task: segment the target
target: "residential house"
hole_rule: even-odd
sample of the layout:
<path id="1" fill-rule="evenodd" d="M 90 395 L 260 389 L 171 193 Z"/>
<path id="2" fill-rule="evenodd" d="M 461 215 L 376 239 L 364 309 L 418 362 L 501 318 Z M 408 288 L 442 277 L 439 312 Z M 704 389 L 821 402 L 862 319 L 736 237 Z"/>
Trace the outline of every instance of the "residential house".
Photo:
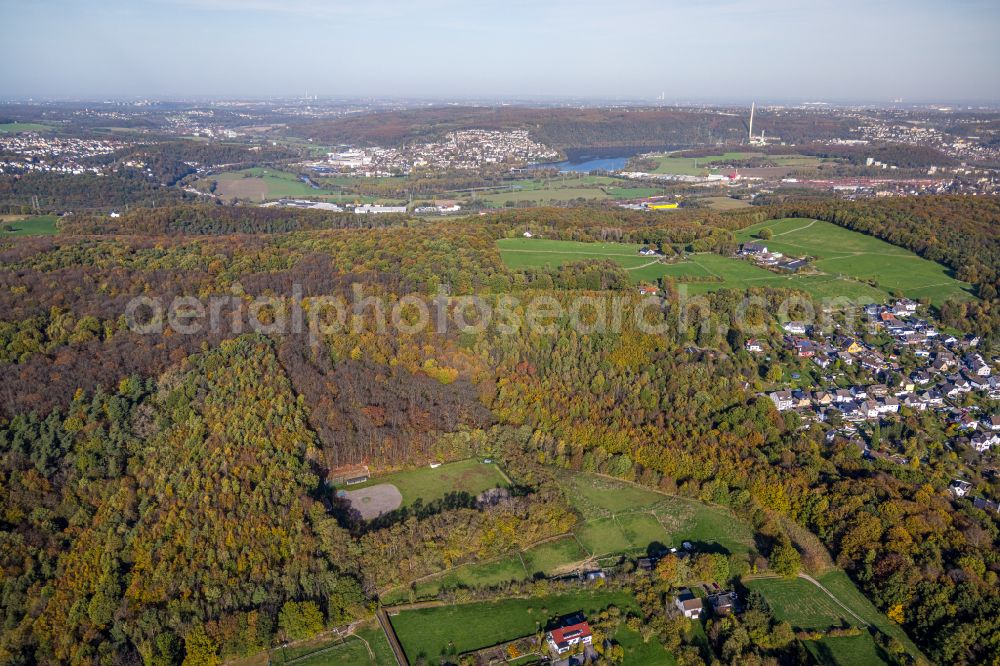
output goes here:
<path id="1" fill-rule="evenodd" d="M 807 326 L 804 322 L 798 321 L 789 321 L 782 326 L 783 330 L 790 334 L 797 335 L 804 335 L 807 331 Z"/>
<path id="2" fill-rule="evenodd" d="M 885 414 L 898 413 L 900 406 L 899 400 L 896 397 L 890 396 L 880 400 L 879 405 L 879 409 L 880 413 Z"/>
<path id="3" fill-rule="evenodd" d="M 851 354 L 856 354 L 861 352 L 865 349 L 857 340 L 850 338 L 846 338 L 841 345 L 842 350 Z"/>
<path id="4" fill-rule="evenodd" d="M 737 598 L 735 593 L 731 591 L 723 591 L 708 597 L 710 605 L 715 616 L 725 616 L 733 613 L 736 607 Z"/>
<path id="5" fill-rule="evenodd" d="M 799 357 L 804 358 L 809 358 L 815 356 L 817 349 L 817 345 L 811 340 L 807 338 L 797 338 L 793 341 L 792 345 Z"/>
<path id="6" fill-rule="evenodd" d="M 955 497 L 963 497 L 972 489 L 972 484 L 964 480 L 954 479 L 950 485 L 949 489 Z"/>
<path id="7" fill-rule="evenodd" d="M 844 389 L 837 389 L 834 393 L 834 402 L 839 403 L 846 403 L 854 401 L 854 397 L 850 390 Z"/>
<path id="8" fill-rule="evenodd" d="M 867 387 L 867 393 L 870 397 L 879 398 L 884 398 L 889 394 L 889 390 L 887 386 L 883 384 L 874 384 Z"/>
<path id="9" fill-rule="evenodd" d="M 559 655 L 565 654 L 578 645 L 584 645 L 591 644 L 592 640 L 592 632 L 587 621 L 577 623 L 558 628 L 547 633 L 547 641 L 550 648 Z"/>
<path id="10" fill-rule="evenodd" d="M 994 446 L 1000 443 L 1000 434 L 991 432 L 987 433 L 975 433 L 970 439 L 970 445 L 978 452 L 982 453 L 989 450 Z"/>
<path id="11" fill-rule="evenodd" d="M 975 508 L 988 512 L 996 513 L 1000 513 L 1000 502 L 991 501 L 984 498 L 974 498 L 973 501 Z"/>
<path id="12" fill-rule="evenodd" d="M 743 244 L 740 248 L 740 254 L 747 255 L 755 255 L 768 253 L 768 249 L 766 245 L 758 242 L 749 242 Z"/>
<path id="13" fill-rule="evenodd" d="M 780 391 L 772 392 L 769 397 L 775 405 L 778 411 L 785 411 L 789 409 L 792 409 L 795 403 L 791 391 L 787 390 L 782 390 Z"/>
<path id="14" fill-rule="evenodd" d="M 675 605 L 687 619 L 696 619 L 701 616 L 703 609 L 703 604 L 701 599 L 697 597 L 688 589 L 683 589 L 678 594 L 675 600 Z"/>
<path id="15" fill-rule="evenodd" d="M 893 313 L 898 316 L 908 316 L 914 314 L 917 308 L 917 303 L 908 299 L 899 299 L 892 307 Z"/>

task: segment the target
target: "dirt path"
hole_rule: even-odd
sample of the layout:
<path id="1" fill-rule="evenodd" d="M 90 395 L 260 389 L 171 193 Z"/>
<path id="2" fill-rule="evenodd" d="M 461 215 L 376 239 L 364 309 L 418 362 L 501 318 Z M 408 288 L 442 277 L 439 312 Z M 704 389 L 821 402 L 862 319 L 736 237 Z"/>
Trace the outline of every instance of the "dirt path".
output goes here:
<path id="1" fill-rule="evenodd" d="M 659 259 L 656 259 L 645 264 L 631 268 L 627 268 L 624 270 L 632 271 L 641 269 L 659 263 Z"/>
<path id="2" fill-rule="evenodd" d="M 792 229 L 781 233 L 775 234 L 772 236 L 775 237 L 793 233 L 810 228 L 812 226 L 816 223 L 815 219 L 808 224 L 804 226 Z"/>

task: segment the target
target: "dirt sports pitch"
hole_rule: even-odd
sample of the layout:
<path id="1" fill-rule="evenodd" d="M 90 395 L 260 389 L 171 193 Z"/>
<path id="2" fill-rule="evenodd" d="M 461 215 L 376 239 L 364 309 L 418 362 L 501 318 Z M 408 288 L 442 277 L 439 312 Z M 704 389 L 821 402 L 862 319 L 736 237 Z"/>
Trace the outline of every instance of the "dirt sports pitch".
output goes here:
<path id="1" fill-rule="evenodd" d="M 376 485 L 344 492 L 343 496 L 350 501 L 352 508 L 358 510 L 363 520 L 370 520 L 400 507 L 402 503 L 402 495 L 395 485 L 388 483 L 382 483 Z"/>

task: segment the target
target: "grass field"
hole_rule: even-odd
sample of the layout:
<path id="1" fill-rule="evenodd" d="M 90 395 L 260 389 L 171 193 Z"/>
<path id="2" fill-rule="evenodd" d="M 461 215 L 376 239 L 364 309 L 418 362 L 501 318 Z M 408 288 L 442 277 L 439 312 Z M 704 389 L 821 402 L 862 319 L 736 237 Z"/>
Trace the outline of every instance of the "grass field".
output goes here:
<path id="1" fill-rule="evenodd" d="M 685 540 L 699 544 L 702 548 L 738 552 L 748 552 L 753 545 L 753 533 L 749 527 L 725 509 L 708 505 L 698 501 L 664 494 L 605 477 L 581 473 L 574 474 L 566 473 L 559 479 L 567 496 L 585 520 L 575 533 L 584 547 L 594 556 L 621 552 L 642 553 L 654 542 L 670 547 L 679 547 Z"/>
<path id="2" fill-rule="evenodd" d="M 57 233 L 57 216 L 49 215 L 40 216 L 28 217 L 21 219 L 4 219 L 0 224 L 0 237 L 52 235 Z M 13 231 L 8 231 L 6 227 L 10 227 Z"/>
<path id="3" fill-rule="evenodd" d="M 834 570 L 817 576 L 817 580 L 840 600 L 847 605 L 860 617 L 886 634 L 894 637 L 901 641 L 911 653 L 918 654 L 918 649 L 901 628 L 892 622 L 869 601 L 843 570 Z"/>
<path id="4" fill-rule="evenodd" d="M 484 464 L 475 458 L 442 465 L 436 468 L 425 467 L 397 472 L 371 479 L 367 483 L 350 485 L 350 489 L 355 490 L 383 483 L 390 483 L 396 486 L 402 495 L 402 507 L 411 506 L 418 498 L 425 504 L 444 497 L 447 493 L 464 491 L 476 495 L 490 488 L 510 485 L 496 464 Z"/>
<path id="5" fill-rule="evenodd" d="M 743 241 L 755 239 L 762 228 L 770 228 L 774 236 L 765 243 L 769 248 L 794 256 L 816 256 L 815 268 L 831 276 L 843 276 L 863 280 L 875 280 L 881 289 L 890 292 L 898 290 L 911 299 L 927 298 L 938 305 L 948 298 L 971 298 L 969 285 L 953 278 L 944 266 L 922 258 L 910 251 L 870 236 L 823 221 L 790 218 L 770 221 L 751 226 L 738 232 L 737 239 Z"/>
<path id="6" fill-rule="evenodd" d="M 888 294 L 884 291 L 850 278 L 837 275 L 783 275 L 759 267 L 747 261 L 709 253 L 689 255 L 685 261 L 663 266 L 663 275 L 677 278 L 704 277 L 715 277 L 715 282 L 692 282 L 682 286 L 692 295 L 723 289 L 744 289 L 755 287 L 798 289 L 819 298 L 845 297 L 866 302 L 881 302 L 888 298 Z"/>
<path id="7" fill-rule="evenodd" d="M 378 666 L 395 663 L 394 655 L 386 637 L 379 624 L 373 620 L 361 626 L 351 635 L 342 640 L 338 638 L 326 638 L 307 641 L 288 648 L 278 648 L 270 651 L 268 663 L 278 666 L 285 664 L 295 664 L 295 666 L 359 666 L 363 665 Z"/>
<path id="8" fill-rule="evenodd" d="M 518 238 L 501 239 L 496 243 L 506 267 L 515 270 L 530 267 L 557 266 L 589 259 L 610 259 L 622 266 L 634 282 L 651 282 L 663 277 L 675 278 L 691 296 L 718 290 L 763 287 L 798 289 L 818 298 L 849 298 L 865 303 L 886 301 L 895 289 L 912 298 L 928 297 L 937 305 L 949 297 L 970 298 L 969 286 L 950 277 L 943 266 L 918 257 L 911 252 L 871 237 L 823 222 L 807 220 L 779 220 L 753 226 L 738 233 L 740 241 L 751 240 L 764 225 L 773 228 L 774 236 L 766 245 L 790 255 L 820 257 L 814 264 L 816 273 L 784 275 L 761 268 L 748 261 L 709 253 L 692 254 L 675 263 L 664 264 L 638 254 L 639 244 L 604 243 Z M 877 280 L 877 288 L 866 281 Z"/>
<path id="9" fill-rule="evenodd" d="M 48 125 L 36 123 L 4 123 L 0 124 L 0 134 L 7 134 L 23 132 L 44 132 L 52 129 L 52 127 Z"/>
<path id="10" fill-rule="evenodd" d="M 665 273 L 665 267 L 654 258 L 641 256 L 637 253 L 642 246 L 638 244 L 612 243 L 593 243 L 532 238 L 508 238 L 497 241 L 501 257 L 507 267 L 515 270 L 523 268 L 550 266 L 554 268 L 569 263 L 597 259 L 610 259 L 628 271 L 633 282 L 651 281 Z"/>
<path id="11" fill-rule="evenodd" d="M 846 624 L 859 627 L 859 622 L 837 603 L 809 581 L 799 578 L 764 578 L 746 581 L 747 589 L 759 591 L 764 596 L 778 620 L 788 621 L 796 630 L 824 630 Z"/>
<path id="12" fill-rule="evenodd" d="M 576 593 L 529 599 L 516 599 L 408 610 L 391 617 L 391 622 L 410 662 L 415 663 L 422 657 L 430 663 L 436 663 L 439 656 L 448 654 L 452 655 L 486 647 L 528 635 L 545 628 L 550 621 L 560 616 L 580 611 L 592 616 L 610 605 L 638 612 L 637 604 L 631 595 L 620 591 L 581 591 Z"/>
<path id="13" fill-rule="evenodd" d="M 875 665 L 892 663 L 887 655 L 875 642 L 872 636 L 866 632 L 857 636 L 829 637 L 816 641 L 802 641 L 806 648 L 819 664 L 834 666 Z"/>
<path id="14" fill-rule="evenodd" d="M 716 196 L 714 197 L 706 197 L 698 198 L 696 201 L 706 204 L 710 208 L 717 210 L 731 210 L 748 208 L 752 205 L 747 201 L 724 196 Z"/>
<path id="15" fill-rule="evenodd" d="M 580 198 L 601 200 L 638 198 L 663 194 L 663 189 L 655 187 L 635 187 L 628 180 L 609 176 L 597 176 L 586 174 L 565 174 L 556 177 L 533 180 L 520 180 L 510 183 L 507 189 L 498 188 L 493 191 L 476 193 L 474 198 L 478 201 L 497 207 L 531 201 L 543 205 L 565 202 Z M 451 196 L 472 198 L 469 193 L 451 193 Z"/>
<path id="16" fill-rule="evenodd" d="M 514 190 L 507 192 L 477 196 L 477 200 L 487 203 L 495 207 L 501 207 L 509 203 L 514 203 L 531 201 L 541 205 L 570 201 L 578 199 L 588 200 L 592 199 L 603 200 L 611 198 L 603 189 L 594 187 L 578 186 L 576 187 L 553 187 L 541 189 L 523 190 Z"/>
<path id="17" fill-rule="evenodd" d="M 559 573 L 561 569 L 569 564 L 579 562 L 587 558 L 587 554 L 581 547 L 576 538 L 569 536 L 562 539 L 546 543 L 526 551 L 522 555 L 523 560 L 527 571 L 530 576 L 537 574 L 550 575 Z"/>
<path id="18" fill-rule="evenodd" d="M 537 573 L 552 575 L 574 568 L 582 562 L 620 554 L 644 555 L 652 544 L 679 548 L 684 541 L 690 541 L 704 549 L 735 553 L 747 553 L 753 546 L 753 530 L 724 508 L 711 506 L 695 500 L 667 495 L 620 481 L 592 474 L 562 472 L 558 481 L 582 519 L 571 536 L 542 544 L 497 561 L 463 565 L 417 582 L 413 589 L 417 599 L 433 598 L 442 590 L 463 587 L 484 587 L 531 578 Z M 409 588 L 401 587 L 382 594 L 383 603 L 400 603 L 409 599 Z"/>
<path id="19" fill-rule="evenodd" d="M 737 161 L 755 158 L 764 158 L 773 163 L 778 167 L 806 168 L 820 164 L 823 160 L 819 158 L 802 155 L 766 155 L 762 153 L 748 152 L 727 152 L 722 154 L 699 157 L 683 157 L 668 155 L 654 155 L 649 157 L 659 162 L 653 173 L 682 175 L 703 176 L 712 173 L 719 173 L 719 169 L 709 169 L 705 166 L 711 162 L 726 160 L 731 161 Z"/>
<path id="20" fill-rule="evenodd" d="M 253 168 L 235 172 L 227 172 L 214 175 L 208 179 L 217 181 L 216 194 L 225 198 L 233 197 L 258 201 L 288 197 L 314 197 L 326 193 L 322 190 L 317 190 L 301 180 L 297 175 L 272 169 Z"/>
<path id="21" fill-rule="evenodd" d="M 863 623 L 868 623 L 884 633 L 899 639 L 911 654 L 920 655 L 919 650 L 902 630 L 874 607 L 842 570 L 835 569 L 816 577 L 818 581 L 842 604 L 850 609 L 851 614 L 818 587 L 803 579 L 757 579 L 744 581 L 748 589 L 761 591 L 778 620 L 788 621 L 795 629 L 820 630 L 847 625 L 866 629 Z M 867 631 L 859 637 L 824 638 L 820 641 L 805 641 L 806 646 L 823 664 L 838 664 L 883 663 L 887 661 Z"/>

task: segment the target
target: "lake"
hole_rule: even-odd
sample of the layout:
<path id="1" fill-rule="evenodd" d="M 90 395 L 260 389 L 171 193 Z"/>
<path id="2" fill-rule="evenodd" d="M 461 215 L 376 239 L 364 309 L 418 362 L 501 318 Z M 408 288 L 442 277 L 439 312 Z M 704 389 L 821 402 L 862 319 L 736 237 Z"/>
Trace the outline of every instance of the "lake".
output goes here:
<path id="1" fill-rule="evenodd" d="M 556 162 L 532 164 L 527 168 L 554 168 L 562 172 L 578 172 L 587 173 L 594 170 L 617 171 L 625 168 L 630 158 L 638 154 L 660 150 L 648 147 L 622 147 L 614 148 L 570 149 L 565 150 L 568 160 Z M 663 150 L 674 150 L 674 147 L 664 147 Z"/>
<path id="2" fill-rule="evenodd" d="M 555 168 L 562 172 L 581 172 L 586 173 L 594 170 L 617 171 L 624 168 L 630 158 L 629 156 L 611 157 L 593 157 L 585 156 L 579 158 L 566 160 L 560 162 L 535 164 L 530 166 L 530 168 Z"/>

